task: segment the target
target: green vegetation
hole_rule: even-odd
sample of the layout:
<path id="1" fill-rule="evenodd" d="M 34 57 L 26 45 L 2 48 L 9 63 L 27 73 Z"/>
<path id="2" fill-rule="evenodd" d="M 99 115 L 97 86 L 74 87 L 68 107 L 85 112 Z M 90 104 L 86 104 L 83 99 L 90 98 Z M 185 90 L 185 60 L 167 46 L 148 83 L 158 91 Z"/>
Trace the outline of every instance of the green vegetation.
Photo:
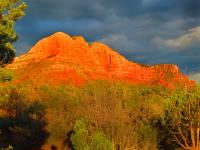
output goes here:
<path id="1" fill-rule="evenodd" d="M 14 77 L 14 75 L 12 71 L 10 70 L 4 69 L 0 67 L 0 82 L 2 82 L 11 81 Z"/>
<path id="2" fill-rule="evenodd" d="M 81 87 L 76 87 L 71 85 L 61 86 L 55 86 L 43 85 L 36 88 L 28 83 L 12 85 L 7 82 L 0 88 L 0 147 L 5 148 L 10 145 L 16 150 L 39 149 L 43 147 L 50 149 L 98 150 L 153 150 L 164 149 L 162 150 L 184 149 L 199 150 L 199 106 L 200 94 L 199 87 L 187 92 L 180 89 L 176 91 L 170 91 L 160 87 L 147 87 L 131 85 L 123 83 L 115 83 L 103 81 L 90 82 Z"/>
<path id="3" fill-rule="evenodd" d="M 0 149 L 5 150 L 11 149 L 18 150 L 39 150 L 42 148 L 46 149 L 71 150 L 168 150 L 182 149 L 193 150 L 200 150 L 200 86 L 190 90 L 177 89 L 176 91 L 170 91 L 161 87 L 148 87 L 132 85 L 125 83 L 101 81 L 90 82 L 81 87 L 77 87 L 72 85 L 58 86 L 41 85 L 36 87 L 28 82 L 14 85 L 10 82 L 14 77 L 14 72 L 1 67 L 11 62 L 15 56 L 15 52 L 12 43 L 18 39 L 14 28 L 15 22 L 25 15 L 26 4 L 18 0 L 0 0 L 0 97 Z M 165 81 L 171 80 L 172 72 L 166 72 Z"/>
<path id="4" fill-rule="evenodd" d="M 20 19 L 25 15 L 24 11 L 26 8 L 27 7 L 25 3 L 24 3 L 19 0 L 0 0 L 0 65 L 6 64 L 12 62 L 12 61 L 15 56 L 15 51 L 12 45 L 13 42 L 17 40 L 17 36 L 16 33 L 14 29 L 15 22 Z"/>
<path id="5" fill-rule="evenodd" d="M 184 149 L 195 150 L 199 150 L 200 148 L 200 88 L 198 87 L 192 91 L 188 93 L 182 91 L 178 91 L 178 93 L 175 93 L 170 97 L 166 100 L 166 108 L 165 106 L 166 111 L 166 115 L 165 119 L 169 132 L 173 135 L 173 139 Z"/>
<path id="6" fill-rule="evenodd" d="M 90 133 L 87 128 L 87 124 L 85 120 L 83 119 L 81 119 L 76 121 L 74 126 L 73 131 L 70 137 L 70 140 L 72 144 L 72 147 L 76 150 L 109 150 L 113 150 L 115 149 L 112 143 L 106 136 L 104 133 L 97 131 L 99 132 L 95 132 L 91 135 L 88 134 Z"/>
<path id="7" fill-rule="evenodd" d="M 18 87 L 12 87 L 9 92 L 10 94 L 4 97 L 8 99 L 5 101 L 1 101 L 1 107 L 4 110 L 1 115 L 0 120 L 0 132 L 1 130 L 0 137 L 0 147 L 6 148 L 10 145 L 15 149 L 23 150 L 28 149 L 38 149 L 43 145 L 48 134 L 45 130 L 46 123 L 44 117 L 45 111 L 45 107 L 40 103 L 42 102 L 36 101 L 32 102 L 28 101 L 27 97 L 23 91 L 22 93 L 21 89 L 19 90 L 18 91 Z M 5 93 L 0 93 L 4 95 Z"/>

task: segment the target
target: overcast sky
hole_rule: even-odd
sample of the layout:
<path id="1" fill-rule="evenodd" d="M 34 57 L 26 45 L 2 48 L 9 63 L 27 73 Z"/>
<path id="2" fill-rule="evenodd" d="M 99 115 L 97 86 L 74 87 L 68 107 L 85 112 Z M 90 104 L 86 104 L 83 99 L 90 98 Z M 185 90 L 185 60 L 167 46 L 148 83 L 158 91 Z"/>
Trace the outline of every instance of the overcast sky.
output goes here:
<path id="1" fill-rule="evenodd" d="M 16 30 L 19 36 L 19 40 L 15 44 L 18 55 L 26 52 L 39 40 L 55 32 L 60 31 L 73 35 L 83 35 L 88 42 L 101 41 L 107 44 L 130 60 L 148 64 L 169 63 L 175 63 L 184 71 L 188 68 L 189 72 L 200 70 L 200 0 L 30 0 L 26 0 L 28 5 L 27 14 L 24 18 L 16 23 Z"/>

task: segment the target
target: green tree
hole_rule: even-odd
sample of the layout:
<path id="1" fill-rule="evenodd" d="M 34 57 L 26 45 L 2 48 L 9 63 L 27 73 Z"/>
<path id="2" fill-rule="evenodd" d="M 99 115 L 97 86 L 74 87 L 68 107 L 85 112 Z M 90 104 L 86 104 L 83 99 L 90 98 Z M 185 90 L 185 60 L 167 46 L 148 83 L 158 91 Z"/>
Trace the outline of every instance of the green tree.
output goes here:
<path id="1" fill-rule="evenodd" d="M 83 118 L 76 121 L 73 129 L 73 133 L 71 134 L 70 139 L 72 144 L 72 148 L 75 150 L 115 150 L 114 145 L 106 136 L 103 132 L 95 131 L 97 132 L 91 133 L 87 128 L 87 123 Z"/>
<path id="2" fill-rule="evenodd" d="M 196 87 L 192 92 L 188 93 L 181 91 L 173 95 L 172 97 L 167 100 L 166 111 L 165 123 L 173 138 L 173 140 L 177 142 L 183 149 L 194 150 L 199 150 L 200 148 L 200 88 Z"/>
<path id="3" fill-rule="evenodd" d="M 89 150 L 88 139 L 89 141 L 88 137 L 89 139 L 89 133 L 86 126 L 86 121 L 83 119 L 79 119 L 81 120 L 77 120 L 74 126 L 72 135 L 71 135 L 70 139 L 72 143 L 74 149 L 77 150 Z"/>
<path id="4" fill-rule="evenodd" d="M 12 62 L 15 56 L 15 50 L 12 45 L 13 42 L 17 40 L 17 35 L 14 29 L 15 22 L 24 16 L 25 14 L 24 10 L 26 9 L 27 5 L 23 2 L 20 1 L 22 0 L 0 0 L 0 65 L 6 64 Z"/>

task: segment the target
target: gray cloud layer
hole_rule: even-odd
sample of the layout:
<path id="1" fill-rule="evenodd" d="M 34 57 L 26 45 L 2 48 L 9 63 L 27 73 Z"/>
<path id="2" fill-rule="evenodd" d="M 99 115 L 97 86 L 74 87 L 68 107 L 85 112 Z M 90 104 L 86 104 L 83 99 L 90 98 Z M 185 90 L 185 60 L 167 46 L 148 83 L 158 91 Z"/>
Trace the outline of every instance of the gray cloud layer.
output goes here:
<path id="1" fill-rule="evenodd" d="M 44 37 L 57 31 L 62 31 L 74 35 L 83 35 L 87 40 L 91 42 L 96 40 L 105 42 L 131 60 L 143 63 L 149 63 L 153 64 L 158 63 L 176 63 L 184 69 L 187 65 L 191 71 L 200 64 L 200 55 L 198 42 L 193 42 L 193 38 L 189 40 L 188 39 L 194 31 L 187 31 L 200 25 L 200 3 L 196 0 L 113 0 L 55 0 L 39 0 L 29 1 L 27 0 L 29 7 L 27 11 L 27 16 L 17 23 L 16 29 L 19 33 L 20 39 L 16 44 L 16 48 L 19 54 L 28 50 L 35 42 Z M 186 44 L 185 40 L 190 41 L 188 44 Z M 177 50 L 181 47 L 181 51 Z"/>
<path id="2" fill-rule="evenodd" d="M 177 38 L 164 40 L 160 38 L 155 38 L 155 40 L 153 41 L 155 41 L 157 45 L 162 46 L 160 45 L 164 45 L 170 48 L 176 48 L 180 50 L 181 49 L 188 48 L 192 48 L 190 47 L 197 45 L 195 46 L 199 46 L 200 40 L 200 26 L 193 28 L 189 30 L 188 31 L 188 32 L 183 34 L 178 37 Z"/>

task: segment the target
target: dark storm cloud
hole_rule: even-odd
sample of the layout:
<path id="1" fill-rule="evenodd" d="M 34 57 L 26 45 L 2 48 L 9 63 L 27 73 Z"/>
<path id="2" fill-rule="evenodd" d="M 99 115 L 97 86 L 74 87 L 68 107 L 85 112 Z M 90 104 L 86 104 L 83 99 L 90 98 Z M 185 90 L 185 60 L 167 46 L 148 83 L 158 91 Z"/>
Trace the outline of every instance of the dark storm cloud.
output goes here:
<path id="1" fill-rule="evenodd" d="M 106 12 L 107 13 L 111 11 L 109 10 L 102 5 L 101 4 L 101 3 L 90 0 L 83 0 L 85 1 L 79 0 L 55 0 L 57 1 L 49 0 L 35 0 L 34 2 L 30 1 L 29 2 L 27 1 L 30 7 L 29 9 L 31 12 L 35 12 L 31 15 L 37 18 L 38 16 L 46 20 L 53 19 L 54 19 L 54 21 L 60 20 L 58 21 L 63 21 L 63 19 L 81 19 L 85 18 L 90 19 L 102 19 L 106 17 L 107 16 Z"/>
<path id="2" fill-rule="evenodd" d="M 90 42 L 97 40 L 102 41 L 108 44 L 116 50 L 125 55 L 128 59 L 138 61 L 142 63 L 149 63 L 153 64 L 158 63 L 176 63 L 183 68 L 187 66 L 193 69 L 200 61 L 196 58 L 200 56 L 197 52 L 200 47 L 200 45 L 191 45 L 187 48 L 178 49 L 162 45 L 162 42 L 168 40 L 174 40 L 187 34 L 187 30 L 200 26 L 200 2 L 196 0 L 115 0 L 38 0 L 30 1 L 26 0 L 29 6 L 27 10 L 27 16 L 17 23 L 16 29 L 21 39 L 15 44 L 19 55 L 20 54 L 28 50 L 35 42 L 44 37 L 58 31 L 62 31 L 72 35 L 82 35 Z M 162 41 L 159 46 L 158 40 L 159 38 Z"/>
<path id="3" fill-rule="evenodd" d="M 195 17 L 199 17 L 200 15 L 200 1 L 198 0 L 187 0 L 186 3 L 185 12 L 188 16 Z"/>
<path id="4" fill-rule="evenodd" d="M 154 13 L 157 17 L 159 16 L 160 19 L 164 19 L 162 16 L 156 15 L 156 13 L 169 13 L 173 12 L 179 14 L 183 14 L 188 15 L 193 17 L 199 15 L 199 10 L 200 2 L 197 0 L 125 0 L 127 1 L 121 0 L 96 0 L 98 1 L 90 0 L 52 0 L 38 0 L 30 1 L 26 0 L 29 5 L 29 12 L 35 12 L 30 15 L 35 18 L 51 19 L 64 21 L 62 19 L 81 19 L 85 18 L 90 19 L 103 19 L 108 18 L 113 14 L 123 17 L 128 17 L 128 18 L 147 13 Z"/>

